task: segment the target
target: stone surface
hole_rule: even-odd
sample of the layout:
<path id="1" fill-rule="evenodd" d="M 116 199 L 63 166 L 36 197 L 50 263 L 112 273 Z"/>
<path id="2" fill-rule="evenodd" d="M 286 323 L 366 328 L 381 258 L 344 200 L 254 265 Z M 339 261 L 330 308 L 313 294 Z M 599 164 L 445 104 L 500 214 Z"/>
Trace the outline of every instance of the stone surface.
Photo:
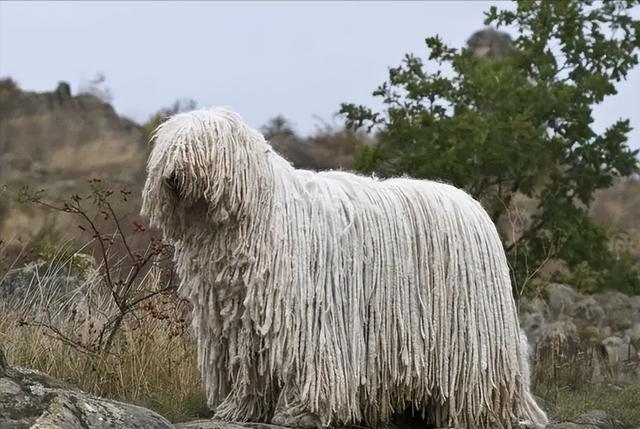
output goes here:
<path id="1" fill-rule="evenodd" d="M 622 331 L 629 328 L 632 323 L 633 311 L 630 297 L 622 293 L 614 291 L 606 291 L 608 292 L 598 293 L 593 296 L 603 308 L 606 315 L 606 321 L 614 333 Z"/>
<path id="2" fill-rule="evenodd" d="M 640 295 L 637 295 L 630 297 L 630 301 L 632 310 L 632 318 L 633 322 L 640 324 Z"/>
<path id="3" fill-rule="evenodd" d="M 34 299 L 42 298 L 49 300 L 59 301 L 79 288 L 83 281 L 82 277 L 76 274 L 70 273 L 68 268 L 61 263 L 39 261 L 28 264 L 23 267 L 10 270 L 0 281 L 0 303 L 20 305 L 21 302 L 30 302 Z"/>
<path id="4" fill-rule="evenodd" d="M 545 301 L 539 297 L 533 297 L 535 298 L 521 300 L 519 309 L 520 319 L 520 326 L 525 332 L 529 341 L 530 350 L 534 350 L 535 346 L 547 328 L 551 318 L 551 310 Z"/>
<path id="5" fill-rule="evenodd" d="M 131 429 L 176 429 L 171 423 L 161 416 L 149 410 L 136 406 L 94 397 L 36 371 L 16 367 L 12 368 L 6 367 L 0 379 L 0 428 L 5 429 L 108 429 L 124 428 Z"/>
<path id="6" fill-rule="evenodd" d="M 571 356 L 579 360 L 585 367 L 593 370 L 593 374 L 585 373 L 581 375 L 595 381 L 607 373 L 622 371 L 635 368 L 634 363 L 640 362 L 640 323 L 635 321 L 640 317 L 640 300 L 615 291 L 602 292 L 595 295 L 585 295 L 564 284 L 550 284 L 544 287 L 540 296 L 522 298 L 519 303 L 520 324 L 527 336 L 533 354 L 540 347 L 549 349 L 549 341 L 556 341 L 556 347 L 561 339 L 561 331 L 570 331 L 571 347 L 562 352 L 547 350 L 557 356 L 556 361 L 544 363 L 559 368 L 559 359 L 565 361 L 561 366 L 571 371 Z M 560 329 L 562 324 L 570 325 L 571 329 Z M 539 357 L 545 353 L 537 352 Z"/>
<path id="7" fill-rule="evenodd" d="M 578 325 L 587 325 L 597 327 L 601 327 L 606 323 L 607 319 L 605 311 L 596 299 L 591 296 L 585 296 L 579 298 L 575 304 L 572 314 Z"/>
<path id="8" fill-rule="evenodd" d="M 636 352 L 640 352 L 640 323 L 636 322 L 629 330 L 628 334 L 630 342 L 634 347 L 636 351 Z"/>
<path id="9" fill-rule="evenodd" d="M 624 361 L 628 361 L 636 358 L 636 350 L 634 346 L 630 344 L 629 337 L 622 338 L 615 336 L 611 336 L 604 339 L 602 343 L 607 353 L 609 365 L 614 368 L 619 367 Z"/>
<path id="10" fill-rule="evenodd" d="M 582 297 L 579 293 L 569 286 L 564 284 L 559 284 L 553 283 L 546 286 L 544 290 L 544 294 L 545 296 L 553 317 L 558 318 L 563 315 L 566 316 L 573 317 L 575 313 L 577 303 Z"/>
<path id="11" fill-rule="evenodd" d="M 488 28 L 475 32 L 467 42 L 467 46 L 472 51 L 474 58 L 495 59 L 503 57 L 514 49 L 511 36 L 507 33 L 490 28 Z"/>

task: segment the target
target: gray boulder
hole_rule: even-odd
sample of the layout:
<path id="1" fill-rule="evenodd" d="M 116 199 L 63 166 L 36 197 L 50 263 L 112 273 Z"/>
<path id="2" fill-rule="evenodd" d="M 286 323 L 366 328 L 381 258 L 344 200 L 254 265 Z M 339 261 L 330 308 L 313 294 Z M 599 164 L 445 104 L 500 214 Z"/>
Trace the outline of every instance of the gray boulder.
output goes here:
<path id="1" fill-rule="evenodd" d="M 637 295 L 630 297 L 630 301 L 632 310 L 632 318 L 634 322 L 640 324 L 640 295 Z"/>
<path id="2" fill-rule="evenodd" d="M 609 366 L 613 369 L 620 369 L 624 361 L 635 359 L 636 355 L 636 349 L 630 342 L 630 337 L 621 338 L 616 336 L 611 336 L 604 339 L 602 342 L 607 354 Z"/>
<path id="3" fill-rule="evenodd" d="M 0 281 L 0 303 L 15 305 L 26 304 L 38 300 L 60 300 L 77 290 L 83 282 L 82 276 L 72 272 L 62 263 L 39 261 L 28 264 L 23 267 L 10 270 Z"/>
<path id="4" fill-rule="evenodd" d="M 507 33 L 490 28 L 486 28 L 476 32 L 468 39 L 467 44 L 468 49 L 470 49 L 474 57 L 480 59 L 496 59 L 501 58 L 514 50 L 513 41 L 510 35 Z"/>
<path id="5" fill-rule="evenodd" d="M 540 340 L 555 322 L 567 321 L 576 326 L 576 331 L 581 341 L 590 344 L 600 344 L 604 339 L 614 336 L 624 339 L 627 344 L 631 343 L 637 352 L 640 342 L 640 297 L 630 297 L 620 292 L 610 291 L 600 293 L 593 295 L 585 295 L 564 284 L 553 283 L 545 286 L 538 297 L 523 297 L 519 304 L 520 323 L 528 338 L 532 351 L 536 348 Z"/>
<path id="6" fill-rule="evenodd" d="M 581 300 L 583 296 L 568 285 L 562 284 L 552 283 L 545 286 L 543 293 L 551 311 L 552 316 L 557 319 L 562 316 L 566 316 L 573 317 L 575 313 L 576 309 L 575 309 L 577 302 Z"/>
<path id="7" fill-rule="evenodd" d="M 576 320 L 577 324 L 585 326 L 585 325 L 597 327 L 603 327 L 607 320 L 605 311 L 598 301 L 593 296 L 581 296 L 575 304 L 573 308 L 573 316 Z"/>
<path id="8" fill-rule="evenodd" d="M 629 329 L 628 334 L 631 345 L 635 348 L 636 352 L 640 352 L 640 323 L 637 322 Z"/>
<path id="9" fill-rule="evenodd" d="M 613 331 L 615 333 L 623 332 L 627 329 L 631 327 L 633 314 L 632 303 L 630 297 L 622 293 L 614 291 L 606 291 L 608 292 L 598 293 L 593 296 L 598 303 L 602 306 L 606 316 L 606 321 Z"/>
<path id="10" fill-rule="evenodd" d="M 541 297 L 527 298 L 521 298 L 519 305 L 520 325 L 524 331 L 528 339 L 531 350 L 534 350 L 536 345 L 543 334 L 551 320 L 551 312 L 547 303 Z"/>
<path id="11" fill-rule="evenodd" d="M 120 428 L 135 429 L 176 429 L 169 421 L 152 411 L 136 406 L 100 398 L 90 395 L 33 370 L 7 366 L 3 356 L 0 351 L 0 429 L 108 429 Z"/>

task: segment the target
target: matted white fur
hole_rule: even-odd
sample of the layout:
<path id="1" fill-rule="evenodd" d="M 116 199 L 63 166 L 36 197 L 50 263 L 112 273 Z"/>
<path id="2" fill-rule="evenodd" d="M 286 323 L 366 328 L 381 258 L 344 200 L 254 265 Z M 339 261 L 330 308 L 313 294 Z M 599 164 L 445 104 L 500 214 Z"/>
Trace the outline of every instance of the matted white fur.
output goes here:
<path id="1" fill-rule="evenodd" d="M 519 329 L 506 259 L 495 227 L 479 203 L 459 189 L 445 184 L 404 178 L 380 180 L 337 171 L 318 173 L 296 169 L 273 151 L 261 134 L 247 126 L 236 113 L 221 108 L 178 114 L 159 127 L 148 166 L 142 210 L 175 246 L 181 293 L 193 303 L 193 324 L 198 343 L 198 358 L 209 402 L 221 419 L 285 422 L 308 425 L 310 415 L 323 425 L 362 422 L 377 426 L 388 422 L 392 414 L 411 407 L 437 426 L 508 427 L 519 420 L 541 428 L 547 420 L 529 392 L 526 340 Z"/>

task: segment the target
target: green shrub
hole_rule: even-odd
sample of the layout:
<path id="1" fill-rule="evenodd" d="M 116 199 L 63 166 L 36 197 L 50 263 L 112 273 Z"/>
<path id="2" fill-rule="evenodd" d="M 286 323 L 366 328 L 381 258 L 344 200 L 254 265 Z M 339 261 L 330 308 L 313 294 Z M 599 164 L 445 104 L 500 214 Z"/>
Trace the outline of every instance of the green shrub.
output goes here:
<path id="1" fill-rule="evenodd" d="M 587 212 L 596 192 L 610 187 L 616 179 L 639 172 L 637 152 L 628 146 L 629 120 L 620 119 L 601 132 L 593 127 L 593 107 L 617 92 L 615 83 L 625 78 L 637 63 L 640 44 L 640 21 L 631 14 L 634 2 L 571 2 L 519 1 L 514 11 L 491 6 L 484 24 L 511 27 L 519 35 L 501 55 L 481 56 L 472 47 L 458 49 L 447 46 L 439 36 L 426 38 L 427 59 L 409 53 L 400 65 L 389 69 L 389 78 L 372 93 L 383 101 L 381 110 L 353 104 L 343 104 L 341 110 L 349 126 L 378 131 L 379 144 L 360 148 L 356 165 L 361 171 L 387 177 L 404 175 L 447 182 L 464 189 L 483 203 L 494 222 L 505 219 L 516 195 L 524 195 L 538 203 L 522 234 L 504 238 L 514 277 L 514 286 L 521 291 L 549 260 L 560 261 L 571 270 L 583 270 L 583 262 L 599 274 L 594 278 L 599 287 L 639 282 L 637 274 L 626 260 L 616 260 L 609 250 L 607 232 L 593 223 Z"/>

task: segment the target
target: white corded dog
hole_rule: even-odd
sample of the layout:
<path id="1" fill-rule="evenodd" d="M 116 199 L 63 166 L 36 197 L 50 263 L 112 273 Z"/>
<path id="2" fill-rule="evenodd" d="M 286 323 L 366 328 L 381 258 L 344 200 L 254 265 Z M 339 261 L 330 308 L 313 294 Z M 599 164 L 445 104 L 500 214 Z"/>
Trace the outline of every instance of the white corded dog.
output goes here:
<path id="1" fill-rule="evenodd" d="M 273 151 L 262 135 L 229 110 L 218 108 L 175 115 L 157 129 L 143 196 L 143 211 L 174 245 L 181 293 L 191 301 L 199 362 L 209 402 L 221 419 L 269 421 L 287 426 L 313 426 L 361 422 L 377 426 L 390 422 L 392 414 L 410 408 L 437 426 L 508 428 L 515 422 L 527 422 L 534 427 L 544 427 L 547 418 L 529 392 L 526 340 L 519 329 L 506 258 L 494 225 L 479 203 L 457 188 L 437 182 L 407 179 L 378 180 L 343 172 L 314 172 L 296 169 Z"/>

